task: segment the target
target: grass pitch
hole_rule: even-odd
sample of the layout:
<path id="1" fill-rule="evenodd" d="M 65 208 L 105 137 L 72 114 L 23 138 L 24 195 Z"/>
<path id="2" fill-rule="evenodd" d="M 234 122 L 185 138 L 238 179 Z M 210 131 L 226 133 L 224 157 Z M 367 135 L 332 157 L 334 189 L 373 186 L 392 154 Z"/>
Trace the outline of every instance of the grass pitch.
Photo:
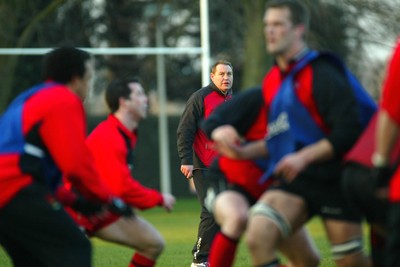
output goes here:
<path id="1" fill-rule="evenodd" d="M 158 260 L 157 266 L 164 267 L 189 267 L 191 263 L 191 250 L 196 239 L 200 208 L 196 198 L 178 199 L 174 210 L 171 214 L 166 212 L 161 208 L 156 208 L 139 213 L 145 218 L 154 225 L 161 233 L 166 241 L 166 247 L 164 252 Z M 92 240 L 94 247 L 94 258 L 93 256 L 94 267 L 122 267 L 127 266 L 133 254 L 133 250 L 94 238 Z M 330 258 L 328 242 L 319 219 L 316 218 L 309 222 L 307 226 L 320 252 L 322 258 L 321 267 L 331 267 L 335 266 L 333 262 Z M 235 267 L 244 267 L 251 266 L 248 252 L 243 242 L 242 242 L 239 247 L 235 262 Z M 2 248 L 0 246 L 0 266 L 5 267 L 13 266 Z"/>

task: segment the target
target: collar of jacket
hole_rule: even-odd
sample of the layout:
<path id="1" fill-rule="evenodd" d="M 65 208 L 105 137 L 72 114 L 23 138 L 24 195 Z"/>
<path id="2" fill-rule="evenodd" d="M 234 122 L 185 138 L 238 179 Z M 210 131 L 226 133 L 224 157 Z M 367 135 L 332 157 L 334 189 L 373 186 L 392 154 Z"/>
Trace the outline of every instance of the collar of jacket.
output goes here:
<path id="1" fill-rule="evenodd" d="M 232 88 L 228 89 L 227 93 L 225 94 L 212 82 L 211 81 L 209 85 L 208 85 L 211 89 L 215 91 L 219 94 L 223 96 L 227 96 L 232 94 Z"/>

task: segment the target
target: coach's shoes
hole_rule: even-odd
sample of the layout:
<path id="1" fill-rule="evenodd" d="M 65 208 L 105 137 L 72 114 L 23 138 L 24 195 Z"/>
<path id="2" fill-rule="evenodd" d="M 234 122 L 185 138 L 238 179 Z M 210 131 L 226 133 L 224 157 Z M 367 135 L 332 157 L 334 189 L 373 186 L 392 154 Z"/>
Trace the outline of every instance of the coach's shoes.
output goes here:
<path id="1" fill-rule="evenodd" d="M 208 262 L 196 263 L 193 262 L 190 267 L 210 267 L 210 266 Z"/>

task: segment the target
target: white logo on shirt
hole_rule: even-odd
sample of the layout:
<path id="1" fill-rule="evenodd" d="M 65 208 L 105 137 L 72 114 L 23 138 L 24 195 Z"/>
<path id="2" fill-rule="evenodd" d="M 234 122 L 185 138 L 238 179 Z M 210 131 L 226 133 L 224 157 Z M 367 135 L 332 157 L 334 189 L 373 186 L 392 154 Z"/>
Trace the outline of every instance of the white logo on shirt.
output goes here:
<path id="1" fill-rule="evenodd" d="M 273 137 L 289 130 L 290 129 L 290 125 L 288 120 L 288 116 L 287 112 L 281 112 L 276 119 L 268 124 L 268 132 L 267 139 L 271 139 Z"/>

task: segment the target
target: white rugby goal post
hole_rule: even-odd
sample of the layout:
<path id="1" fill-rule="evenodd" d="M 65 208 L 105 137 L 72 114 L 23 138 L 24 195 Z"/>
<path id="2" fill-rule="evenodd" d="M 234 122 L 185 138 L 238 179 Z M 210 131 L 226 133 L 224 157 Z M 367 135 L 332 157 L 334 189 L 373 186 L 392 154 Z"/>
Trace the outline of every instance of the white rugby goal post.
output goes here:
<path id="1" fill-rule="evenodd" d="M 161 46 L 162 42 L 162 35 L 161 31 L 157 31 L 157 43 L 158 47 L 131 47 L 95 48 L 88 48 L 82 47 L 81 49 L 85 50 L 94 55 L 157 55 L 157 84 L 159 101 L 160 105 L 159 112 L 159 127 L 158 135 L 160 147 L 159 157 L 160 159 L 160 183 L 161 191 L 167 193 L 171 193 L 170 157 L 169 148 L 168 128 L 166 86 L 166 81 L 164 63 L 164 55 L 191 54 L 197 54 L 201 55 L 202 74 L 202 86 L 209 84 L 210 50 L 209 33 L 208 0 L 199 0 L 200 8 L 201 45 L 201 47 L 165 47 Z M 0 48 L 0 55 L 41 55 L 46 53 L 53 48 Z"/>

